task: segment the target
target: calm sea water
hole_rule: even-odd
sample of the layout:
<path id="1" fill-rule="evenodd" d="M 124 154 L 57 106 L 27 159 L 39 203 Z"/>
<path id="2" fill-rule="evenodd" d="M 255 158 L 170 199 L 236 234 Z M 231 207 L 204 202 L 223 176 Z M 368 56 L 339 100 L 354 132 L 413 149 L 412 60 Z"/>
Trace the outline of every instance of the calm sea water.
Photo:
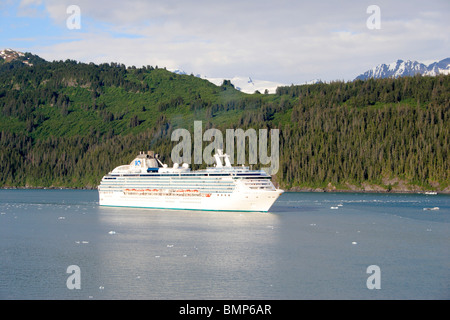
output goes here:
<path id="1" fill-rule="evenodd" d="M 450 292 L 450 196 L 414 194 L 401 195 L 389 194 L 328 193 L 284 193 L 268 213 L 176 211 L 112 208 L 98 207 L 98 191 L 46 190 L 0 190 L 0 299 L 325 299 L 449 299 Z M 67 280 L 74 275 L 79 276 L 71 283 L 80 283 L 80 289 L 68 289 Z M 67 273 L 67 268 L 74 265 L 79 267 L 79 273 Z M 379 289 L 369 289 L 367 283 L 370 276 L 370 283 L 379 285 Z M 380 269 L 374 272 L 366 270 L 373 264 Z M 423 210 L 437 206 L 440 210 Z"/>

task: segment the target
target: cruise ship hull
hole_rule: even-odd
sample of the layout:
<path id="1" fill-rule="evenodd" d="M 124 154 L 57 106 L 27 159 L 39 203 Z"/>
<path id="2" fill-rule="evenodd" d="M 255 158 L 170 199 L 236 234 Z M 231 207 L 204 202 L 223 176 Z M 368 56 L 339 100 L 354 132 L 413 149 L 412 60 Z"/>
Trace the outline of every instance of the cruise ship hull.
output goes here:
<path id="1" fill-rule="evenodd" d="M 210 194 L 194 196 L 189 195 L 181 196 L 167 195 L 169 196 L 153 195 L 144 193 L 128 195 L 123 192 L 103 192 L 99 191 L 99 204 L 102 206 L 125 207 L 147 208 L 160 209 L 183 210 L 229 211 L 244 211 L 267 212 L 272 206 L 277 199 L 284 191 L 278 189 L 274 191 L 236 192 L 225 194 Z"/>
<path id="2" fill-rule="evenodd" d="M 200 170 L 191 171 L 186 163 L 180 167 L 176 162 L 172 168 L 160 162 L 153 152 L 141 153 L 128 165 L 119 166 L 103 177 L 99 187 L 99 205 L 104 206 L 127 207 L 186 210 L 231 211 L 254 211 L 267 212 L 283 191 L 275 188 L 269 175 L 262 170 L 250 170 L 246 167 L 232 167 L 228 155 L 223 154 L 220 149 L 215 156 L 216 160 L 216 166 Z"/>

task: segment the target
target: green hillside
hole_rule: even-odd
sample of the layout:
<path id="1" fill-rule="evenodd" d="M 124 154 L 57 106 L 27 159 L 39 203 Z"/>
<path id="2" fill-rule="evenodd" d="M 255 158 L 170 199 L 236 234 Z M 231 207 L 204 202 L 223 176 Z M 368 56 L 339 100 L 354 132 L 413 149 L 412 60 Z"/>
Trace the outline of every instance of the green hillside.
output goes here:
<path id="1" fill-rule="evenodd" d="M 233 128 L 280 129 L 280 168 L 274 179 L 281 187 L 294 190 L 311 189 L 342 190 L 402 191 L 435 190 L 449 192 L 449 136 L 450 76 L 426 77 L 417 76 L 413 77 L 282 87 L 274 94 L 246 94 L 237 90 L 226 80 L 221 87 L 193 76 L 176 74 L 154 66 L 130 67 L 115 63 L 97 65 L 81 63 L 72 60 L 48 62 L 30 54 L 25 54 L 32 67 L 16 60 L 7 63 L 0 60 L 0 187 L 58 187 L 95 188 L 104 174 L 119 164 L 128 163 L 139 150 L 155 150 L 163 156 L 166 163 L 170 164 L 171 149 L 178 143 L 169 141 L 172 131 L 177 128 L 187 128 L 191 133 L 195 119 L 203 121 L 203 129 L 216 128 L 223 131 Z"/>

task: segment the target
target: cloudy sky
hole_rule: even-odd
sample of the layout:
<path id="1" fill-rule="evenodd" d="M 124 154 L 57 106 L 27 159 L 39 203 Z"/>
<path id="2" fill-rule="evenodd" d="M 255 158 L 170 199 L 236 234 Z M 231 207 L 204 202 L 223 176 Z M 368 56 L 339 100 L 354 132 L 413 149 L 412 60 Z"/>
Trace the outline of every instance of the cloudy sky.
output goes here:
<path id="1" fill-rule="evenodd" d="M 37 54 L 49 61 L 71 59 L 86 62 L 118 62 L 136 66 L 149 65 L 183 70 L 187 72 L 212 77 L 232 78 L 236 76 L 242 76 L 288 84 L 298 84 L 314 79 L 326 81 L 339 80 L 351 80 L 361 73 L 378 64 L 409 59 L 426 63 L 450 57 L 449 33 L 450 0 L 409 1 L 359 0 L 343 1 L 255 0 L 194 0 L 133 0 L 129 1 L 107 0 L 0 0 L 0 49 L 11 48 L 15 50 Z M 375 4 L 380 10 L 379 19 L 367 8 Z M 80 13 L 70 10 L 70 5 L 76 5 Z"/>

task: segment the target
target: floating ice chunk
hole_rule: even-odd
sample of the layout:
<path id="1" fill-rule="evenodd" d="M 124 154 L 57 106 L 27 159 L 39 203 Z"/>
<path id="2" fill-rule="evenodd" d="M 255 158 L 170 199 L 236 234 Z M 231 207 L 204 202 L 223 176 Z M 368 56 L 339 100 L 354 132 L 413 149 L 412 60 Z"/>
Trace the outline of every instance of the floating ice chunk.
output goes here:
<path id="1" fill-rule="evenodd" d="M 88 241 L 83 241 L 80 243 L 84 244 L 88 244 L 90 242 Z"/>
<path id="2" fill-rule="evenodd" d="M 155 258 L 160 258 L 160 256 L 158 255 L 156 255 Z"/>
<path id="3" fill-rule="evenodd" d="M 353 241 L 352 244 L 355 245 L 358 243 L 355 241 Z"/>
<path id="4" fill-rule="evenodd" d="M 170 244 L 166 246 L 169 248 L 171 248 L 175 245 Z"/>
<path id="5" fill-rule="evenodd" d="M 339 204 L 336 206 L 341 207 L 343 206 L 343 204 Z"/>
<path id="6" fill-rule="evenodd" d="M 330 209 L 338 209 L 338 207 L 330 207 Z"/>
<path id="7" fill-rule="evenodd" d="M 107 233 L 112 235 L 117 233 L 116 232 L 112 230 Z"/>
<path id="8" fill-rule="evenodd" d="M 60 216 L 59 218 L 58 216 L 58 220 L 63 220 L 66 218 L 64 216 Z"/>
<path id="9" fill-rule="evenodd" d="M 432 211 L 439 210 L 439 207 L 434 207 L 432 208 L 423 208 L 423 210 L 428 210 Z"/>
<path id="10" fill-rule="evenodd" d="M 99 286 L 99 290 L 104 290 L 104 286 Z"/>

